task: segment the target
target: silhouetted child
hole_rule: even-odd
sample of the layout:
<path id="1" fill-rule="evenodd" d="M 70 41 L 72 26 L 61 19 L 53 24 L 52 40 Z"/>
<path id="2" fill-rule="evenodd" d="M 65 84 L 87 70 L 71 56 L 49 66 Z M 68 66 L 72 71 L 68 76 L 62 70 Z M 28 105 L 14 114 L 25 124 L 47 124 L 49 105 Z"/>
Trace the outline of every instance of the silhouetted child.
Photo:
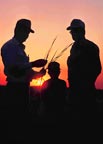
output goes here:
<path id="1" fill-rule="evenodd" d="M 64 116 L 64 110 L 65 102 L 67 94 L 67 90 L 66 83 L 64 80 L 60 79 L 59 80 L 60 68 L 60 64 L 57 62 L 51 62 L 50 64 L 49 62 L 48 69 L 48 74 L 50 75 L 50 79 L 46 80 L 43 85 L 42 92 L 42 101 L 41 106 L 42 112 L 44 108 L 44 123 L 49 124 L 61 124 L 59 123 L 63 122 Z"/>

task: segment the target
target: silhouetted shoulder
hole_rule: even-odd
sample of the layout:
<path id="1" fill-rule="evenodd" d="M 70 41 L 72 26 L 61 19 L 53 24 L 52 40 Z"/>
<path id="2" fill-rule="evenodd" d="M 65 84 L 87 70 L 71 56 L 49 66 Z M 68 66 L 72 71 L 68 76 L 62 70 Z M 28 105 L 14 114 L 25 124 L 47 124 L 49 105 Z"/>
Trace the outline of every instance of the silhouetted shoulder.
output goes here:
<path id="1" fill-rule="evenodd" d="M 49 79 L 45 81 L 42 86 L 42 90 L 43 90 L 47 89 L 50 83 L 50 79 Z"/>
<path id="2" fill-rule="evenodd" d="M 12 39 L 9 40 L 2 45 L 1 49 L 6 48 L 6 46 L 8 46 L 9 44 L 9 46 L 13 44 Z"/>
<path id="3" fill-rule="evenodd" d="M 58 86 L 58 84 L 63 86 L 66 87 L 66 82 L 64 80 L 60 79 L 52 80 L 53 79 L 50 79 L 46 80 L 43 84 L 43 89 L 47 89 L 49 87 L 53 85 L 53 86 Z M 57 87 L 55 87 L 55 88 L 56 88 Z"/>
<path id="4" fill-rule="evenodd" d="M 2 45 L 1 50 L 1 54 L 6 53 L 4 52 L 9 53 L 9 50 L 11 52 L 13 47 L 13 43 L 12 40 L 8 40 L 5 44 Z"/>
<path id="5" fill-rule="evenodd" d="M 91 51 L 97 51 L 98 53 L 99 49 L 98 45 L 91 41 L 86 39 L 85 41 L 85 45 L 87 48 L 88 49 Z"/>

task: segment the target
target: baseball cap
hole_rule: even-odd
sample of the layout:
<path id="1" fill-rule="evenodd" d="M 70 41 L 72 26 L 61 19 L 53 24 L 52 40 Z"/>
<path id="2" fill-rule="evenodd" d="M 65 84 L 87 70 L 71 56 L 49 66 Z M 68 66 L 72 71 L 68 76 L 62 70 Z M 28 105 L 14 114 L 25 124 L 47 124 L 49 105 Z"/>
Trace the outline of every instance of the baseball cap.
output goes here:
<path id="1" fill-rule="evenodd" d="M 70 25 L 70 26 L 67 27 L 66 30 L 72 30 L 70 29 L 80 28 L 85 29 L 85 24 L 82 20 L 78 19 L 73 19 Z"/>
<path id="2" fill-rule="evenodd" d="M 16 24 L 16 28 L 24 28 L 28 30 L 32 33 L 34 33 L 34 30 L 31 29 L 31 21 L 27 19 L 22 19 L 18 20 Z"/>

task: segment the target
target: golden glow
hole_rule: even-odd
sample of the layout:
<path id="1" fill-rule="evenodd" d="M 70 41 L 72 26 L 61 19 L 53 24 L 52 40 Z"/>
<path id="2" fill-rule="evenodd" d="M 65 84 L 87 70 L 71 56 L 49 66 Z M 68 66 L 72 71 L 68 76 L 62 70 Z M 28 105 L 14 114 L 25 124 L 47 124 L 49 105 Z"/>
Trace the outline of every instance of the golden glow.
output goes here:
<path id="1" fill-rule="evenodd" d="M 49 77 L 46 75 L 42 77 L 37 79 L 33 79 L 30 84 L 30 86 L 43 86 L 41 85 L 45 82 L 43 81 L 46 81 Z"/>
<path id="2" fill-rule="evenodd" d="M 42 85 L 44 81 L 44 79 L 40 78 L 38 79 L 33 79 L 31 83 L 29 84 L 32 86 L 42 86 Z"/>

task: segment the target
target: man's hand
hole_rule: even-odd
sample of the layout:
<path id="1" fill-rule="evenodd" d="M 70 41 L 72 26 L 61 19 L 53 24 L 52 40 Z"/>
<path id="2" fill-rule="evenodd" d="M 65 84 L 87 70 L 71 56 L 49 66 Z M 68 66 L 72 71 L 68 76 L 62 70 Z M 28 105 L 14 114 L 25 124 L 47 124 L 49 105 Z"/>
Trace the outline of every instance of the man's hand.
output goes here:
<path id="1" fill-rule="evenodd" d="M 43 59 L 39 59 L 37 60 L 36 60 L 32 62 L 31 61 L 32 67 L 44 67 L 46 65 L 47 61 L 48 60 Z"/>
<path id="2" fill-rule="evenodd" d="M 40 71 L 40 75 L 44 76 L 46 73 L 46 71 L 43 67 Z"/>
<path id="3" fill-rule="evenodd" d="M 36 79 L 42 77 L 46 74 L 46 71 L 43 67 L 40 71 L 35 74 L 34 78 Z"/>

